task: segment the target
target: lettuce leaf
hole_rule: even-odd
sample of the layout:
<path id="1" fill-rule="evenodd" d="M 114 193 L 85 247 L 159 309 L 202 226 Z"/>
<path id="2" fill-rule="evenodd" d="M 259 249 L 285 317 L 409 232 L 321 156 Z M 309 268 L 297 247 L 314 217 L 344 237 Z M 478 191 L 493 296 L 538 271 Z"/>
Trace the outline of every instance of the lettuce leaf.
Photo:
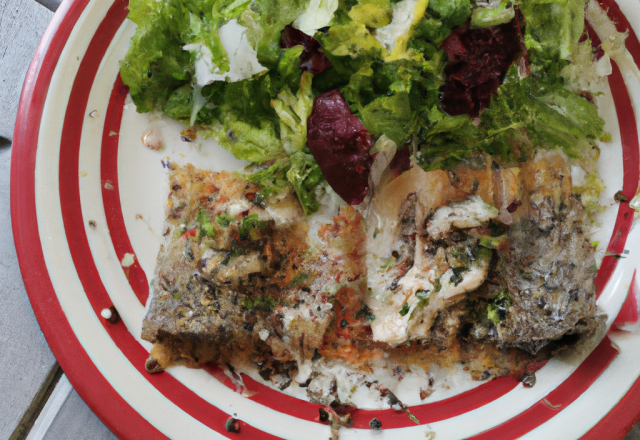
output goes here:
<path id="1" fill-rule="evenodd" d="M 299 152 L 290 156 L 291 166 L 286 173 L 286 177 L 293 187 L 304 211 L 307 216 L 318 210 L 319 204 L 316 198 L 316 186 L 325 180 L 323 175 L 318 165 L 311 154 Z"/>
<path id="2" fill-rule="evenodd" d="M 510 22 L 515 16 L 515 10 L 510 0 L 503 0 L 494 8 L 488 8 L 477 6 L 479 7 L 474 8 L 471 19 L 471 28 L 482 28 L 499 25 Z"/>
<path id="3" fill-rule="evenodd" d="M 526 78 L 519 78 L 517 66 L 513 65 L 508 72 L 504 83 L 498 88 L 497 95 L 492 98 L 491 104 L 481 115 L 481 123 L 477 128 L 469 117 L 465 115 L 450 117 L 434 107 L 427 116 L 429 126 L 419 145 L 418 161 L 423 168 L 431 169 L 451 166 L 458 161 L 479 151 L 500 157 L 504 161 L 524 160 L 537 147 L 552 149 L 561 148 L 569 157 L 579 157 L 594 144 L 595 139 L 605 139 L 604 122 L 599 116 L 594 103 L 564 88 L 564 79 L 558 75 L 531 75 Z M 518 149 L 519 157 L 514 154 L 514 146 Z"/>
<path id="4" fill-rule="evenodd" d="M 364 66 L 352 76 L 350 82 L 341 90 L 352 110 L 362 121 L 374 138 L 385 134 L 400 146 L 418 130 L 421 111 L 437 104 L 440 84 L 442 80 L 440 72 L 444 64 L 434 64 L 427 61 L 401 59 L 387 63 L 376 61 Z"/>
<path id="5" fill-rule="evenodd" d="M 153 0 L 132 0 L 129 5 L 129 18 L 139 26 L 131 40 L 131 46 L 120 67 L 121 78 L 125 84 L 129 86 L 131 95 L 137 107 L 138 112 L 148 112 L 165 105 L 166 101 L 174 90 L 190 82 L 194 70 L 190 54 L 182 50 L 183 34 L 188 31 L 184 24 L 188 22 L 189 10 L 178 0 L 168 0 L 164 3 Z"/>
<path id="6" fill-rule="evenodd" d="M 281 156 L 284 152 L 282 144 L 275 132 L 274 126 L 267 121 L 263 121 L 257 126 L 249 124 L 243 121 L 238 120 L 228 122 L 222 130 L 216 133 L 215 136 L 220 145 L 231 152 L 236 158 L 260 164 L 277 157 Z"/>
<path id="7" fill-rule="evenodd" d="M 586 0 L 525 0 L 518 2 L 526 21 L 525 32 L 525 44 L 527 49 L 548 60 L 559 59 L 569 60 L 575 46 L 583 34 L 585 15 L 584 11 Z"/>
<path id="8" fill-rule="evenodd" d="M 463 24 L 470 17 L 472 10 L 470 0 L 431 0 L 425 14 L 417 26 L 422 38 L 435 44 L 438 45 L 451 33 L 452 29 Z M 416 31 L 414 29 L 414 36 Z"/>
<path id="9" fill-rule="evenodd" d="M 512 66 L 503 85 L 499 89 L 490 106 L 482 115 L 482 126 L 486 128 L 488 136 L 494 136 L 493 145 L 497 142 L 514 142 L 513 136 L 522 137 L 518 133 L 522 129 L 533 146 L 549 148 L 562 148 L 565 153 L 571 157 L 577 157 L 597 139 L 604 138 L 604 121 L 599 117 L 596 106 L 586 99 L 566 89 L 562 77 L 539 77 L 532 75 L 523 79 L 519 78 L 516 66 Z"/>
<path id="10" fill-rule="evenodd" d="M 121 65 L 120 73 L 124 83 L 129 86 L 131 94 L 139 112 L 149 112 L 158 107 L 163 108 L 172 94 L 178 89 L 191 82 L 194 72 L 194 64 L 197 50 L 190 52 L 183 49 L 186 44 L 203 43 L 211 55 L 211 61 L 221 73 L 229 70 L 229 59 L 218 35 L 218 29 L 245 9 L 250 3 L 246 0 L 206 0 L 202 1 L 188 0 L 130 0 L 128 17 L 138 25 L 130 48 Z M 185 88 L 175 95 L 169 107 L 172 113 L 183 113 L 182 104 L 187 101 L 183 93 Z"/>
<path id="11" fill-rule="evenodd" d="M 290 156 L 279 159 L 272 165 L 267 168 L 244 177 L 248 180 L 261 186 L 262 190 L 260 196 L 267 199 L 270 195 L 277 194 L 288 188 L 293 188 L 301 204 L 302 209 L 307 216 L 318 210 L 319 206 L 316 196 L 316 189 L 319 184 L 325 181 L 324 177 L 312 155 L 304 152 L 297 152 Z"/>
<path id="12" fill-rule="evenodd" d="M 360 113 L 363 124 L 369 131 L 374 138 L 376 138 L 384 134 L 399 145 L 402 145 L 410 133 L 407 126 L 411 124 L 413 115 L 411 111 L 409 96 L 407 92 L 401 92 L 390 96 L 379 97 L 363 108 Z"/>
<path id="13" fill-rule="evenodd" d="M 271 104 L 280 118 L 280 136 L 284 150 L 288 155 L 302 150 L 306 144 L 307 132 L 307 119 L 310 115 L 312 110 L 314 97 L 311 88 L 311 84 L 313 75 L 308 72 L 304 72 L 300 82 L 298 91 L 295 96 L 286 84 L 276 99 L 271 100 Z"/>
<path id="14" fill-rule="evenodd" d="M 436 106 L 429 110 L 427 119 L 430 126 L 426 132 L 421 136 L 423 140 L 419 143 L 416 158 L 420 166 L 427 171 L 435 169 L 446 169 L 451 167 L 461 160 L 471 155 L 481 148 L 480 142 L 482 138 L 481 131 L 473 123 L 471 117 L 465 114 L 454 116 L 447 115 Z"/>
<path id="15" fill-rule="evenodd" d="M 248 28 L 247 35 L 250 42 L 256 51 L 259 62 L 267 68 L 272 68 L 277 65 L 280 53 L 280 40 L 281 32 L 286 25 L 290 24 L 306 10 L 309 4 L 309 0 L 254 0 L 249 8 L 239 16 L 239 22 Z"/>
<path id="16" fill-rule="evenodd" d="M 388 25 L 392 19 L 393 10 L 389 0 L 361 0 L 348 11 L 348 16 L 353 20 L 362 23 L 369 28 L 377 29 Z"/>

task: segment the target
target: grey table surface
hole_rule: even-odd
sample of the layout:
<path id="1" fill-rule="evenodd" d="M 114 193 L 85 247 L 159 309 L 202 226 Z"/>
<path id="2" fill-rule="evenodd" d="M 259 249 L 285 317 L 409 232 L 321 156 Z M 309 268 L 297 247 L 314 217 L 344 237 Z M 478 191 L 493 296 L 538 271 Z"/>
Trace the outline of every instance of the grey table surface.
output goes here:
<path id="1" fill-rule="evenodd" d="M 22 85 L 31 59 L 42 36 L 61 0 L 0 0 L 0 224 L 6 225 L 0 229 L 0 317 L 0 440 L 42 440 L 80 439 L 95 440 L 111 440 L 116 438 L 74 391 L 58 365 L 39 328 L 24 288 L 18 264 L 10 224 L 20 219 L 11 219 L 9 199 L 10 187 L 10 162 L 14 124 Z M 636 425 L 623 440 L 640 440 L 640 425 Z"/>

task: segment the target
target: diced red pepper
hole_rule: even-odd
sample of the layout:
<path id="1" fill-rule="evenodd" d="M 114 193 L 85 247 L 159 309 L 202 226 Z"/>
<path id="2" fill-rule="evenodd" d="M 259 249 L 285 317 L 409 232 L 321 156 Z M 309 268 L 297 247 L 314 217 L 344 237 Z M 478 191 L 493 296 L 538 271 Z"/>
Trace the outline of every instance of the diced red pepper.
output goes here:
<path id="1" fill-rule="evenodd" d="M 180 239 L 185 239 L 189 237 L 195 237 L 196 235 L 196 228 L 193 228 L 183 233 L 180 237 Z"/>

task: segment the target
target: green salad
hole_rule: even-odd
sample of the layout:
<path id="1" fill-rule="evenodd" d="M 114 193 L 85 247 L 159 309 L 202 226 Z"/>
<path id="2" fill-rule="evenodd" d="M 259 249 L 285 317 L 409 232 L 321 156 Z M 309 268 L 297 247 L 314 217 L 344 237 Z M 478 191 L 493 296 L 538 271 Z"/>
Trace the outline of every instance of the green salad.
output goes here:
<path id="1" fill-rule="evenodd" d="M 561 149 L 571 158 L 581 157 L 608 136 L 594 102 L 600 90 L 584 78 L 597 70 L 600 55 L 585 27 L 585 0 L 522 0 L 518 1 L 424 0 L 131 0 L 129 18 L 138 25 L 120 72 L 139 112 L 159 111 L 192 127 L 200 137 L 211 137 L 237 157 L 257 165 L 249 179 L 263 186 L 262 198 L 286 188 L 294 189 L 307 215 L 318 209 L 316 188 L 327 180 L 341 197 L 340 185 L 330 180 L 327 163 L 339 163 L 351 144 L 357 144 L 344 163 L 359 155 L 361 161 L 343 173 L 345 181 L 354 186 L 350 174 L 365 173 L 356 182 L 364 182 L 379 139 L 392 140 L 410 163 L 426 170 L 448 168 L 477 154 L 488 154 L 501 163 L 525 162 L 537 148 Z M 337 106 L 354 117 L 349 126 L 333 128 L 322 115 Z"/>

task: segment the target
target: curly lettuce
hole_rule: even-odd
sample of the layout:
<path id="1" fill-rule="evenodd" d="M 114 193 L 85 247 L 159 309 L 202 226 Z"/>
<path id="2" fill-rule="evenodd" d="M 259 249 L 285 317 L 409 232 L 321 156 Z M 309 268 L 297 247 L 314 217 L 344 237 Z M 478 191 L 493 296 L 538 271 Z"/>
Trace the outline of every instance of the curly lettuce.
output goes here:
<path id="1" fill-rule="evenodd" d="M 190 82 L 193 72 L 193 66 L 190 54 L 182 50 L 183 36 L 189 33 L 188 23 L 189 11 L 179 0 L 169 0 L 165 2 L 157 2 L 153 0 L 132 0 L 129 5 L 129 18 L 139 26 L 131 41 L 131 47 L 121 64 L 120 73 L 123 82 L 129 86 L 130 92 L 139 112 L 147 112 L 163 107 L 172 93 L 177 89 Z"/>

